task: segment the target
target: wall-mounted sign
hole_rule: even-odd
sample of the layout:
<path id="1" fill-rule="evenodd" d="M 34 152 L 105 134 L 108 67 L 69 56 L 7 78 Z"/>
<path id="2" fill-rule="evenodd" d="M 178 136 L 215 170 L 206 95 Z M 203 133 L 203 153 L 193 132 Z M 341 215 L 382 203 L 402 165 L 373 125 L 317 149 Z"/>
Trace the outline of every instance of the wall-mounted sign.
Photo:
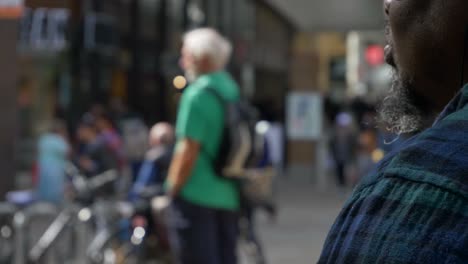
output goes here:
<path id="1" fill-rule="evenodd" d="M 17 19 L 21 17 L 23 12 L 24 5 L 23 0 L 0 0 L 0 19 Z"/>
<path id="2" fill-rule="evenodd" d="M 39 8 L 37 9 L 25 9 L 21 22 L 19 45 L 22 50 L 47 51 L 60 51 L 67 47 L 67 29 L 69 17 L 69 12 L 67 9 L 53 8 Z"/>
<path id="3" fill-rule="evenodd" d="M 323 110 L 323 105 L 322 98 L 318 93 L 295 92 L 288 95 L 287 100 L 287 128 L 288 138 L 294 140 L 319 140 L 322 134 Z"/>

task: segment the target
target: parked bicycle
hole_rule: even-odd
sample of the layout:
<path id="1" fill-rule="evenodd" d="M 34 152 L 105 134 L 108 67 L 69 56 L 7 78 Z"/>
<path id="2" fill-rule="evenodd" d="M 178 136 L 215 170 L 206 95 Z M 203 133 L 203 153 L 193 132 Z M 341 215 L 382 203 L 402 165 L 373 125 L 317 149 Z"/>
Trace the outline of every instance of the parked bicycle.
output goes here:
<path id="1" fill-rule="evenodd" d="M 52 247 L 57 245 L 58 238 L 68 229 L 72 235 L 76 245 L 75 254 L 71 259 L 79 259 L 87 255 L 83 254 L 89 242 L 89 234 L 93 232 L 95 228 L 90 221 L 93 215 L 90 208 L 94 203 L 97 198 L 99 191 L 110 185 L 114 184 L 117 179 L 117 172 L 113 170 L 108 171 L 88 179 L 80 174 L 78 170 L 70 164 L 67 168 L 67 174 L 70 175 L 73 195 L 73 202 L 62 209 L 57 216 L 42 235 L 34 246 L 28 251 L 28 261 L 35 263 L 44 262 L 43 258 Z M 88 263 L 87 259 L 84 263 Z"/>

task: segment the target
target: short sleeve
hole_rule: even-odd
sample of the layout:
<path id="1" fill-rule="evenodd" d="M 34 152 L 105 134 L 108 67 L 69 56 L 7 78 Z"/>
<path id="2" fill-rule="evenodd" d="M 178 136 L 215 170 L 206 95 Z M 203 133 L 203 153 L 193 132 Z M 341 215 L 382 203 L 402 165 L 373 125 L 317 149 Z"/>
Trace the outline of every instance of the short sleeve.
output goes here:
<path id="1" fill-rule="evenodd" d="M 200 93 L 189 93 L 183 95 L 178 114 L 176 128 L 176 133 L 179 138 L 188 138 L 201 143 L 205 134 L 206 124 L 206 120 L 203 113 L 203 99 L 200 95 Z"/>

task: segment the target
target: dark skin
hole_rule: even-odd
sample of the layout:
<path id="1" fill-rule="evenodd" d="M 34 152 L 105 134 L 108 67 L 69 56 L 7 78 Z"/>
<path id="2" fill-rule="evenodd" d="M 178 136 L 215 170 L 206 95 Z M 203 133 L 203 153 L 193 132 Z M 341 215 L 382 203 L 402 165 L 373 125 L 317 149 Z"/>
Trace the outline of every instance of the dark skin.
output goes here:
<path id="1" fill-rule="evenodd" d="M 415 93 L 426 102 L 428 106 L 426 110 L 431 111 L 435 114 L 441 111 L 454 96 L 461 87 L 461 82 L 465 31 L 468 27 L 468 16 L 466 12 L 468 5 L 468 0 L 384 0 L 384 6 L 385 16 L 388 22 L 387 39 L 389 44 L 386 48 L 387 62 L 395 68 L 400 79 L 410 81 Z M 468 54 L 465 61 L 464 81 L 468 83 Z"/>

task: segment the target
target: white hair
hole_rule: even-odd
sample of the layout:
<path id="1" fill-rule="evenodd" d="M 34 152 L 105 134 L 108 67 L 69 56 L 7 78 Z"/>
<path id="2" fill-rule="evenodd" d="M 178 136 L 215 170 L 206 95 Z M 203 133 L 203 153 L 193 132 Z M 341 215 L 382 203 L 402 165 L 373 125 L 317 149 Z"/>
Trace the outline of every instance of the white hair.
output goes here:
<path id="1" fill-rule="evenodd" d="M 228 40 L 215 30 L 211 28 L 199 28 L 191 31 L 185 34 L 183 41 L 184 41 L 184 48 L 190 53 L 197 59 L 207 56 L 216 67 L 220 69 L 224 68 L 227 64 L 230 58 L 232 51 L 232 45 Z"/>
<path id="2" fill-rule="evenodd" d="M 157 141 L 161 143 L 162 144 L 171 144 L 174 140 L 174 130 L 172 126 L 168 123 L 164 122 L 161 122 L 156 124 L 150 129 L 149 136 L 150 141 Z"/>

